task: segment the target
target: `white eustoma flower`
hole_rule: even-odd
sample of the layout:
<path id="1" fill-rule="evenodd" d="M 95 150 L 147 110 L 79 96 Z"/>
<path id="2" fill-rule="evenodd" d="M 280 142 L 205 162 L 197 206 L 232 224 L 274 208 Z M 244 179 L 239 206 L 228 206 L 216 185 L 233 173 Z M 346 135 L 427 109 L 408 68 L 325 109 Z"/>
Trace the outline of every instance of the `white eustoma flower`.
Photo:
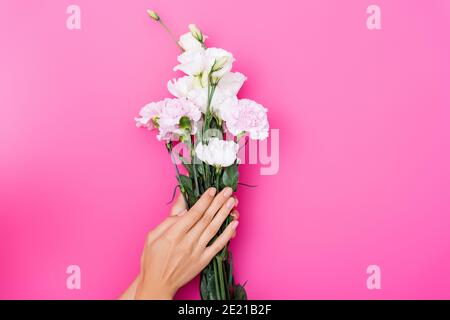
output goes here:
<path id="1" fill-rule="evenodd" d="M 192 33 L 186 33 L 180 37 L 179 43 L 182 48 L 186 51 L 190 51 L 202 49 L 203 47 L 203 43 L 199 41 L 194 37 Z"/>
<path id="2" fill-rule="evenodd" d="M 250 133 L 250 138 L 256 140 L 263 140 L 267 138 L 269 134 L 269 123 L 267 117 L 267 109 L 261 105 L 249 99 L 241 99 L 239 103 L 222 112 L 222 119 L 225 120 L 227 130 L 236 136 L 246 133 Z"/>
<path id="3" fill-rule="evenodd" d="M 235 60 L 232 54 L 224 49 L 218 48 L 208 48 L 205 52 L 205 68 L 204 72 L 209 74 L 211 71 L 211 75 L 217 78 L 223 77 L 226 73 L 231 71 L 233 64 Z"/>
<path id="4" fill-rule="evenodd" d="M 244 83 L 247 79 L 247 77 L 241 73 L 237 72 L 233 73 L 234 72 L 228 72 L 222 77 L 217 86 L 219 89 L 233 95 L 237 95 Z"/>
<path id="5" fill-rule="evenodd" d="M 199 28 L 194 24 L 190 24 L 189 27 L 189 28 L 191 35 L 201 43 L 203 44 L 204 42 L 208 37 L 204 35 L 203 34 Z"/>
<path id="6" fill-rule="evenodd" d="M 202 79 L 203 87 L 207 85 L 208 76 L 210 75 L 218 79 L 222 78 L 227 73 L 231 71 L 233 63 L 235 60 L 230 52 L 219 48 L 211 48 L 205 49 L 202 47 L 196 48 L 183 52 L 178 58 L 179 65 L 174 68 L 174 71 L 181 71 L 188 75 L 194 76 L 198 76 L 202 75 Z"/>
<path id="7" fill-rule="evenodd" d="M 226 110 L 237 104 L 238 102 L 237 96 L 231 92 L 226 91 L 221 89 L 222 88 L 217 87 L 214 92 L 211 103 L 211 111 L 218 116 L 221 117 L 221 114 Z M 197 88 L 190 91 L 187 97 L 188 99 L 198 106 L 203 113 L 206 113 L 207 109 L 208 95 L 208 87 L 204 88 Z"/>
<path id="8" fill-rule="evenodd" d="M 189 97 L 189 93 L 195 89 L 199 89 L 203 88 L 200 78 L 195 76 L 184 76 L 177 79 L 170 80 L 167 85 L 168 91 L 174 96 L 178 98 L 184 98 Z M 218 90 L 222 92 L 226 93 L 230 95 L 237 95 L 243 84 L 247 79 L 244 75 L 238 72 L 234 73 L 230 72 L 225 74 L 219 82 L 217 86 Z"/>
<path id="9" fill-rule="evenodd" d="M 177 79 L 172 80 L 168 82 L 167 87 L 169 92 L 173 95 L 178 98 L 186 98 L 193 89 L 201 87 L 200 82 L 198 77 L 190 76 L 185 76 Z"/>
<path id="10" fill-rule="evenodd" d="M 185 51 L 189 51 L 196 50 L 204 48 L 204 43 L 207 38 L 195 24 L 190 24 L 189 27 L 190 32 L 182 35 L 179 40 L 179 44 L 183 49 Z"/>
<path id="11" fill-rule="evenodd" d="M 188 75 L 195 76 L 201 75 L 207 67 L 207 61 L 205 58 L 205 54 L 206 50 L 202 48 L 197 49 L 185 51 L 185 52 L 178 56 L 178 60 L 179 64 L 174 68 L 174 72 L 179 70 L 183 72 Z"/>
<path id="12" fill-rule="evenodd" d="M 212 166 L 221 167 L 227 167 L 232 165 L 236 162 L 239 149 L 239 145 L 232 141 L 227 141 L 216 138 L 212 138 L 207 145 L 205 144 L 199 143 L 195 150 L 196 156 L 202 161 Z"/>

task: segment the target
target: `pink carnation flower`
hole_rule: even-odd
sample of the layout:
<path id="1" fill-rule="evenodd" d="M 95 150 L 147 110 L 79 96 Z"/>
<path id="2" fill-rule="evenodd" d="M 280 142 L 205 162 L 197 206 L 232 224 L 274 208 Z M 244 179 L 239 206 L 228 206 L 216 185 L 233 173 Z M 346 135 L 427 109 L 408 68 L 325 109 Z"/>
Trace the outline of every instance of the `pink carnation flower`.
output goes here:
<path id="1" fill-rule="evenodd" d="M 138 127 L 145 127 L 152 131 L 155 127 L 159 129 L 158 140 L 163 140 L 168 141 L 177 139 L 177 138 L 186 134 L 186 129 L 190 130 L 189 134 L 195 134 L 197 130 L 197 124 L 201 117 L 201 112 L 199 108 L 191 102 L 185 99 L 166 99 L 159 102 L 149 104 L 142 108 L 140 113 L 140 117 L 135 119 Z M 191 123 L 188 123 L 188 128 L 186 128 L 186 123 L 181 120 L 186 119 Z"/>
<path id="2" fill-rule="evenodd" d="M 156 102 L 152 102 L 148 104 L 141 109 L 139 113 L 139 117 L 135 119 L 137 128 L 138 127 L 144 127 L 152 131 L 155 127 L 154 119 L 158 117 L 161 113 L 164 106 L 164 100 L 162 101 Z"/>
<path id="3" fill-rule="evenodd" d="M 261 105 L 249 99 L 240 99 L 238 104 L 224 112 L 223 118 L 226 122 L 226 126 L 229 132 L 236 136 L 246 133 L 250 133 L 250 138 L 256 140 L 263 140 L 268 137 L 269 125 L 267 117 L 267 109 Z"/>

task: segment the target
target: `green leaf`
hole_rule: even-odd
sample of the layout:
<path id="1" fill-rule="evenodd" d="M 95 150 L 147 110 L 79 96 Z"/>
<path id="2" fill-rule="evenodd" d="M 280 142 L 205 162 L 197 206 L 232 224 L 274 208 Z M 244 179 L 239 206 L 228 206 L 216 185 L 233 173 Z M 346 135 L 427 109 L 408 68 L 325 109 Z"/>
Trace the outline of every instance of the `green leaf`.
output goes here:
<path id="1" fill-rule="evenodd" d="M 235 192 L 237 189 L 238 182 L 239 176 L 238 168 L 237 164 L 233 164 L 233 165 L 226 168 L 224 170 L 221 183 L 223 188 L 227 187 L 231 187 Z"/>
<path id="2" fill-rule="evenodd" d="M 198 164 L 195 165 L 200 176 L 204 176 L 204 170 L 203 163 L 199 163 L 201 164 L 196 165 Z"/>
<path id="3" fill-rule="evenodd" d="M 234 288 L 234 300 L 247 300 L 247 295 L 244 287 L 240 285 L 236 285 Z"/>
<path id="4" fill-rule="evenodd" d="M 228 281 L 228 285 L 230 289 L 232 287 L 234 282 L 233 273 L 233 263 L 232 254 L 230 250 L 228 253 L 229 260 L 228 258 L 228 277 L 229 275 Z"/>
<path id="5" fill-rule="evenodd" d="M 215 277 L 214 271 L 211 265 L 210 263 L 201 273 L 200 290 L 202 300 L 217 300 L 220 298 L 216 296 Z"/>
<path id="6" fill-rule="evenodd" d="M 207 272 L 206 269 L 203 272 L 202 270 L 200 281 L 200 295 L 202 300 L 208 300 L 208 285 L 206 273 Z"/>
<path id="7" fill-rule="evenodd" d="M 193 187 L 191 179 L 187 176 L 183 175 L 179 175 L 179 179 L 182 186 L 187 192 L 191 192 L 193 191 Z"/>
<path id="8" fill-rule="evenodd" d="M 188 207 L 191 208 L 195 203 L 198 199 L 195 195 L 193 187 L 193 183 L 190 177 L 183 175 L 179 175 L 179 181 L 181 185 L 182 190 L 185 195 L 187 195 Z"/>
<path id="9" fill-rule="evenodd" d="M 193 167 L 192 165 L 187 163 L 183 163 L 183 167 L 185 168 L 188 173 L 189 177 L 193 177 Z"/>
<path id="10" fill-rule="evenodd" d="M 184 158 L 181 154 L 177 153 L 174 153 L 177 158 L 181 161 L 181 163 L 183 166 L 187 171 L 190 177 L 191 176 L 193 175 L 193 166 L 188 159 Z"/>

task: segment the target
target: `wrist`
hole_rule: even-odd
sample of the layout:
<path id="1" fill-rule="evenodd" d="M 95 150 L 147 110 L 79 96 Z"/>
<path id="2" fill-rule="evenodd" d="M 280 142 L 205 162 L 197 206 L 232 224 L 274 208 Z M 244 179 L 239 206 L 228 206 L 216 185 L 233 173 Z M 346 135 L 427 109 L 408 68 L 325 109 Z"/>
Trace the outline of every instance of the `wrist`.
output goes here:
<path id="1" fill-rule="evenodd" d="M 148 291 L 144 289 L 144 290 L 136 295 L 136 300 L 173 300 L 173 296 L 169 294 L 164 292 L 152 291 Z"/>
<path id="2" fill-rule="evenodd" d="M 171 290 L 168 286 L 160 285 L 156 286 L 149 283 L 144 280 L 142 280 L 139 286 L 139 290 L 136 293 L 136 300 L 172 300 L 176 292 L 175 290 Z"/>

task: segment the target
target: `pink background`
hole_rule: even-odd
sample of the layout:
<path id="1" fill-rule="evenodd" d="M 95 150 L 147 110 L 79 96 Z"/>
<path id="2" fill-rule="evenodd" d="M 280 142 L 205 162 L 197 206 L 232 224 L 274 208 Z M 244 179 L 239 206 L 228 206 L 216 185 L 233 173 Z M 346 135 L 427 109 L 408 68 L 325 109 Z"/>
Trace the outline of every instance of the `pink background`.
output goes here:
<path id="1" fill-rule="evenodd" d="M 450 298 L 450 40 L 450 1 L 375 0 L 382 10 L 382 31 L 369 31 L 366 27 L 366 7 L 374 2 L 359 0 L 259 1 L 237 0 L 217 1 L 143 1 L 73 0 L 82 9 L 82 31 L 69 31 L 66 27 L 66 8 L 73 1 L 51 0 L 0 0 L 0 298 L 115 299 L 136 275 L 145 234 L 166 215 L 175 180 L 164 146 L 157 142 L 154 134 L 135 128 L 133 119 L 143 104 L 169 96 L 164 83 L 177 75 L 172 72 L 178 50 L 162 30 L 145 15 L 149 6 L 158 11 L 177 34 L 185 32 L 188 23 L 194 22 L 210 36 L 209 44 L 226 48 L 238 58 L 234 68 L 249 76 L 240 96 L 255 99 L 269 108 L 271 127 L 280 129 L 280 172 L 274 176 L 259 176 L 259 166 L 243 166 L 242 180 L 260 187 L 239 190 L 241 219 L 238 236 L 233 242 L 237 279 L 246 282 L 250 299 L 370 298 Z M 66 290 L 66 267 L 72 263 L 82 267 L 82 291 Z M 382 290 L 366 289 L 366 268 L 373 263 L 382 267 Z M 181 291 L 178 298 L 198 298 L 196 281 Z"/>

